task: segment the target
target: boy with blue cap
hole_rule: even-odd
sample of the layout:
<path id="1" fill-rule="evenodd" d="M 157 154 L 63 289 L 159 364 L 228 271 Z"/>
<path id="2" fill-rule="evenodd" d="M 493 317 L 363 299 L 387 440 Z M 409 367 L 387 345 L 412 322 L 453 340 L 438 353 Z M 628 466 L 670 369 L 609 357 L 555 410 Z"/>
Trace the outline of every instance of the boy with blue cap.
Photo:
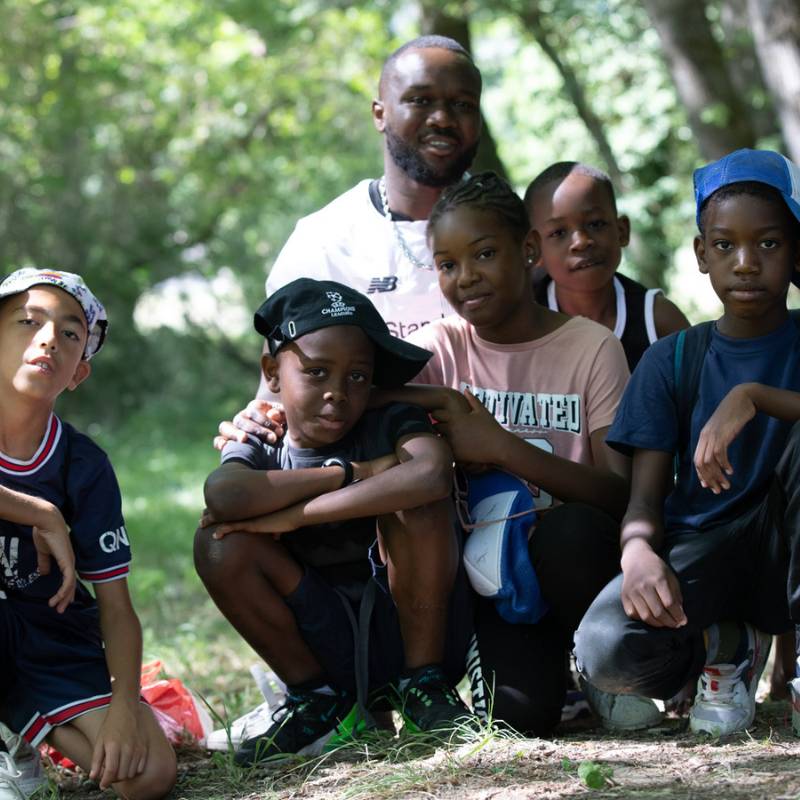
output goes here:
<path id="1" fill-rule="evenodd" d="M 432 354 L 393 336 L 369 298 L 341 283 L 303 278 L 291 282 L 266 299 L 255 315 L 255 328 L 268 340 L 261 366 L 270 389 L 284 404 L 288 432 L 278 443 L 229 442 L 222 452 L 222 465 L 209 476 L 204 490 L 208 509 L 195 541 L 195 561 L 199 574 L 222 612 L 287 685 L 287 701 L 270 726 L 245 740 L 236 752 L 236 762 L 245 765 L 278 755 L 316 752 L 357 725 L 370 693 L 390 687 L 408 729 L 428 731 L 451 729 L 457 719 L 470 714 L 453 688 L 463 674 L 471 624 L 451 505 L 452 455 L 444 440 L 436 436 L 424 410 L 404 403 L 368 410 L 371 387 L 400 386 L 419 372 Z"/>
<path id="2" fill-rule="evenodd" d="M 161 798 L 171 790 L 177 774 L 174 753 L 149 708 L 140 702 L 141 630 L 127 588 L 130 554 L 117 482 L 107 457 L 93 442 L 53 414 L 55 400 L 65 390 L 74 390 L 90 375 L 90 360 L 104 344 L 106 312 L 79 275 L 66 272 L 25 268 L 12 273 L 0 285 L 0 578 L 0 719 L 33 747 L 45 740 L 78 764 L 104 788 L 111 786 L 123 797 Z M 0 758 L 5 797 L 22 796 L 23 776 L 16 774 L 9 754 Z M 94 595 L 81 583 L 75 584 L 74 574 L 93 586 Z M 54 555 L 58 570 L 49 562 Z"/>
<path id="3" fill-rule="evenodd" d="M 723 735 L 747 728 L 754 720 L 756 687 L 768 655 L 770 638 L 800 621 L 800 402 L 800 327 L 786 305 L 789 284 L 800 281 L 800 170 L 780 153 L 742 149 L 694 172 L 699 233 L 694 244 L 700 271 L 708 276 L 725 309 L 720 319 L 659 340 L 645 353 L 628 386 L 606 441 L 634 458 L 631 497 L 621 530 L 622 573 L 599 594 L 583 619 L 576 637 L 576 655 L 584 675 L 602 689 L 669 699 L 689 680 L 699 677 L 697 696 L 689 717 L 692 731 Z"/>

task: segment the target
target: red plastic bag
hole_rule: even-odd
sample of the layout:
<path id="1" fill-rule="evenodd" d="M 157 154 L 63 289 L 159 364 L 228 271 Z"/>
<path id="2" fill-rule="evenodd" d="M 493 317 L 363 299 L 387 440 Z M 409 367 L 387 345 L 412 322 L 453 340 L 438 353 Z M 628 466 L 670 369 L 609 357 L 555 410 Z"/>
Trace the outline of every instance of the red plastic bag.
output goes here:
<path id="1" fill-rule="evenodd" d="M 171 742 L 176 743 L 194 741 L 202 745 L 206 737 L 212 728 L 212 722 L 208 713 L 191 691 L 177 678 L 162 677 L 165 673 L 162 662 L 157 660 L 142 666 L 141 694 L 148 702 L 160 725 Z"/>
<path id="2" fill-rule="evenodd" d="M 210 715 L 193 694 L 176 678 L 161 678 L 165 673 L 162 662 L 157 660 L 142 666 L 141 687 L 141 696 L 147 700 L 159 724 L 170 742 L 177 743 L 196 742 L 203 746 L 206 737 L 213 727 Z M 52 761 L 54 765 L 73 770 L 76 764 L 49 745 L 43 744 L 40 748 L 41 753 Z"/>

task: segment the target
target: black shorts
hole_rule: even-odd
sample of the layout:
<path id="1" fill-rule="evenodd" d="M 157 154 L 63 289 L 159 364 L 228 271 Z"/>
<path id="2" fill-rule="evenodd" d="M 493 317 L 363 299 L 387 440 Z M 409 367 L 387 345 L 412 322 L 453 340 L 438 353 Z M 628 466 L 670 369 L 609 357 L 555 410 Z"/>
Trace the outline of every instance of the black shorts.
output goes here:
<path id="1" fill-rule="evenodd" d="M 61 615 L 43 603 L 36 603 L 10 596 L 0 601 L 0 719 L 34 746 L 39 744 L 53 727 L 67 722 L 81 715 L 107 706 L 111 699 L 111 685 L 100 633 L 97 607 L 76 608 L 71 606 Z"/>
<path id="2" fill-rule="evenodd" d="M 357 621 L 368 583 L 373 583 L 374 603 L 369 622 L 369 632 L 367 637 L 369 692 L 374 692 L 397 682 L 405 666 L 404 648 L 397 611 L 389 590 L 386 566 L 380 563 L 376 543 L 369 551 L 373 574 L 367 583 L 356 586 L 338 587 L 329 583 L 314 570 L 307 568 L 299 586 L 286 600 L 295 617 L 302 636 L 324 669 L 327 677 L 337 689 L 356 693 L 356 647 L 352 619 Z M 472 632 L 472 601 L 461 559 L 450 601 L 443 665 L 444 671 L 454 686 L 465 674 L 466 656 Z M 345 604 L 349 605 L 352 615 L 348 614 Z"/>

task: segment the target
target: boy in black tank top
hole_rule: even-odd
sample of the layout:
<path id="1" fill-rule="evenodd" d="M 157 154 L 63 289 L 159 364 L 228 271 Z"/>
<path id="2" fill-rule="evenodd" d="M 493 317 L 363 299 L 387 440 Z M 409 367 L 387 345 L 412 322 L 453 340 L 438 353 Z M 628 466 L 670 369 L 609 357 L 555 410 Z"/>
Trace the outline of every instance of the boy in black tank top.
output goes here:
<path id="1" fill-rule="evenodd" d="M 531 227 L 540 234 L 541 254 L 533 286 L 535 301 L 552 310 L 589 318 L 613 331 L 622 344 L 631 373 L 652 341 L 690 325 L 682 312 L 657 289 L 650 289 L 617 272 L 624 248 L 629 243 L 630 223 L 627 216 L 618 214 L 613 186 L 608 175 L 593 167 L 576 162 L 557 162 L 548 167 L 529 184 L 524 199 Z M 657 721 L 656 708 L 648 709 L 644 700 L 640 706 L 631 698 L 617 699 L 586 686 L 587 699 L 608 728 L 621 729 L 644 727 Z"/>
<path id="2" fill-rule="evenodd" d="M 657 289 L 648 289 L 637 282 L 616 273 L 623 249 L 629 242 L 630 223 L 626 215 L 618 215 L 613 187 L 608 176 L 599 170 L 576 162 L 558 162 L 547 168 L 531 182 L 524 196 L 532 228 L 538 231 L 542 241 L 541 274 L 534 284 L 535 297 L 540 304 L 573 315 L 585 316 L 611 329 L 622 342 L 631 372 L 649 345 L 657 339 L 689 325 L 683 313 Z"/>

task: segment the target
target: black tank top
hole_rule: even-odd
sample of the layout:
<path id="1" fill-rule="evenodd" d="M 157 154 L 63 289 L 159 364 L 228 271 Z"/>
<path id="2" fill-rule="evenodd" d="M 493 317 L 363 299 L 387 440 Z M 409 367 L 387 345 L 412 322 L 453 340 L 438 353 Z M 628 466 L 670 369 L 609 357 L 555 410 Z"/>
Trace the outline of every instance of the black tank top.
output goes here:
<path id="1" fill-rule="evenodd" d="M 653 310 L 655 295 L 661 293 L 661 289 L 648 289 L 641 284 L 617 272 L 614 278 L 614 284 L 617 297 L 617 323 L 614 332 L 623 346 L 630 370 L 632 371 L 649 345 L 658 338 L 655 329 Z M 534 296 L 538 303 L 553 310 L 559 310 L 555 296 L 555 288 L 549 275 L 543 270 L 538 270 L 533 280 Z"/>

